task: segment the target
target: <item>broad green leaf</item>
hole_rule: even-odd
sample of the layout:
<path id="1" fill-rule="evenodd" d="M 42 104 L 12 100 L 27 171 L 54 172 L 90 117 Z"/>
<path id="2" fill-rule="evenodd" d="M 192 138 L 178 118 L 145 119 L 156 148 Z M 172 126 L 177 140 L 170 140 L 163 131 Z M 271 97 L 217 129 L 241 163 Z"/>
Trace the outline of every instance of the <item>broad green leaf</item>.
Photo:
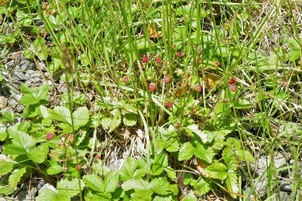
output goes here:
<path id="1" fill-rule="evenodd" d="M 166 179 L 167 178 L 162 177 L 161 178 L 157 178 L 153 179 L 150 183 L 150 188 L 156 193 L 160 195 L 166 195 L 170 193 L 176 194 L 179 192 L 173 192 L 173 187 L 175 190 L 175 183 L 174 185 L 169 183 Z M 177 187 L 176 188 L 177 190 Z"/>
<path id="2" fill-rule="evenodd" d="M 59 197 L 58 193 L 56 189 L 55 190 L 49 189 L 44 189 L 40 191 L 38 196 L 36 197 L 36 201 L 60 201 L 59 198 Z"/>
<path id="3" fill-rule="evenodd" d="M 36 163 L 41 163 L 45 161 L 43 160 L 45 160 L 49 150 L 47 144 L 41 144 L 40 146 L 36 147 L 35 147 L 28 152 L 27 154 L 28 158 L 35 162 Z"/>
<path id="4" fill-rule="evenodd" d="M 226 183 L 227 189 L 231 192 L 231 195 L 234 198 L 238 197 L 234 194 L 232 194 L 232 193 L 239 193 L 239 188 L 237 174 L 234 172 L 229 172 L 227 176 L 225 181 Z"/>
<path id="5" fill-rule="evenodd" d="M 228 169 L 223 163 L 215 162 L 214 163 L 207 167 L 206 170 L 206 171 L 210 177 L 211 178 L 222 180 L 223 180 L 227 177 L 228 171 L 227 173 Z"/>
<path id="6" fill-rule="evenodd" d="M 15 188 L 12 188 L 8 186 L 10 185 L 6 185 L 4 186 L 0 186 L 0 195 L 4 195 L 2 194 L 8 195 L 14 192 L 15 190 Z"/>
<path id="7" fill-rule="evenodd" d="M 134 126 L 137 122 L 137 115 L 133 113 L 126 113 L 123 117 L 123 123 L 127 126 Z"/>
<path id="8" fill-rule="evenodd" d="M 24 154 L 30 150 L 35 146 L 35 142 L 34 138 L 23 132 L 16 129 L 18 128 L 15 127 L 12 127 L 8 128 L 8 133 L 11 138 L 12 136 L 12 144 L 16 146 L 20 147 L 20 148 L 25 150 L 26 151 L 22 153 Z"/>
<path id="9" fill-rule="evenodd" d="M 159 195 L 155 196 L 152 200 L 153 201 L 173 201 L 176 200 L 171 197 L 173 196 L 157 196 Z"/>
<path id="10" fill-rule="evenodd" d="M 197 199 L 195 195 L 194 194 L 191 194 L 184 196 L 182 200 L 183 201 L 197 201 Z"/>
<path id="11" fill-rule="evenodd" d="M 26 105 L 33 105 L 38 103 L 42 100 L 46 100 L 47 99 L 48 91 L 48 85 L 43 85 L 39 87 L 37 87 L 31 88 L 26 85 L 22 84 L 24 85 L 21 85 L 20 89 L 23 94 L 22 98 L 21 98 L 20 102 Z"/>
<path id="12" fill-rule="evenodd" d="M 194 152 L 194 148 L 190 142 L 187 142 L 183 144 L 180 148 L 178 155 L 178 159 L 179 161 L 188 160 L 193 156 Z"/>
<path id="13" fill-rule="evenodd" d="M 234 154 L 234 153 L 232 148 L 225 148 L 222 153 L 222 158 L 223 158 L 225 163 L 229 169 L 236 169 L 238 165 L 238 161 L 235 155 Z"/>
<path id="14" fill-rule="evenodd" d="M 200 178 L 196 181 L 197 180 L 192 180 L 190 184 L 194 189 L 195 194 L 200 196 L 203 195 L 207 194 L 211 189 L 212 189 L 210 184 L 205 180 L 201 177 L 198 177 Z"/>
<path id="15" fill-rule="evenodd" d="M 5 140 L 7 136 L 6 127 L 4 124 L 0 123 L 0 141 L 4 141 Z"/>
<path id="16" fill-rule="evenodd" d="M 168 177 L 173 181 L 177 180 L 176 179 L 176 172 L 173 168 L 169 167 L 165 168 L 165 171 Z"/>
<path id="17" fill-rule="evenodd" d="M 243 149 L 239 150 L 236 150 L 235 152 L 237 156 L 238 156 L 241 161 L 244 161 L 248 163 L 254 162 L 255 160 L 253 156 L 249 151 L 245 150 L 241 150 Z"/>
<path id="18" fill-rule="evenodd" d="M 88 107 L 81 107 L 77 109 L 73 114 L 73 119 L 74 117 L 73 121 L 75 130 L 76 130 L 81 127 L 86 125 L 88 123 L 89 119 L 89 112 L 87 108 Z"/>
<path id="19" fill-rule="evenodd" d="M 196 148 L 194 150 L 194 155 L 200 159 L 205 161 L 209 163 L 213 163 L 212 162 L 214 155 L 214 153 L 211 147 L 197 143 Z"/>
<path id="20" fill-rule="evenodd" d="M 133 178 L 134 173 L 138 165 L 138 163 L 136 159 L 131 158 L 127 158 L 124 164 L 123 165 L 121 172 L 120 170 L 121 181 L 125 181 Z"/>
<path id="21" fill-rule="evenodd" d="M 151 168 L 152 173 L 153 175 L 157 175 L 161 174 L 168 165 L 168 158 L 166 154 L 165 153 L 161 153 L 161 154 L 155 156 L 154 163 Z"/>
<path id="22" fill-rule="evenodd" d="M 142 189 L 136 189 L 134 193 L 133 194 L 133 200 L 136 201 L 152 201 L 152 196 L 153 192 L 152 190 Z"/>
<path id="23" fill-rule="evenodd" d="M 69 109 L 65 107 L 59 106 L 56 107 L 52 110 L 49 111 L 50 114 L 53 119 L 58 121 L 61 122 L 66 123 L 70 125 L 72 125 L 71 117 L 71 113 Z"/>
<path id="24" fill-rule="evenodd" d="M 51 159 L 49 163 L 50 165 L 50 167 L 46 170 L 47 174 L 52 175 L 58 174 L 62 172 L 62 170 L 63 170 L 61 165 L 58 164 L 56 160 L 52 159 Z"/>
<path id="25" fill-rule="evenodd" d="M 57 188 L 59 195 L 60 198 L 69 198 L 69 199 L 80 193 L 80 189 L 83 188 L 84 186 L 83 182 L 81 180 L 80 182 L 81 188 L 80 188 L 79 184 L 79 180 L 76 178 L 70 180 L 68 179 L 61 179 L 57 184 Z"/>
<path id="26" fill-rule="evenodd" d="M 1 154 L 0 157 L 0 176 L 4 175 L 12 171 L 13 167 L 16 163 L 16 162 L 8 158 L 4 155 Z"/>
<path id="27" fill-rule="evenodd" d="M 133 189 L 141 189 L 148 190 L 150 189 L 150 185 L 149 182 L 146 181 L 142 179 L 134 180 L 133 179 L 125 181 L 122 185 L 123 190 L 127 191 Z"/>
<path id="28" fill-rule="evenodd" d="M 191 132 L 195 134 L 200 138 L 203 143 L 206 143 L 207 141 L 207 135 L 205 133 L 198 129 L 198 125 L 194 124 L 195 125 L 190 125 L 186 127 L 186 130 L 190 130 L 188 131 Z"/>
<path id="29" fill-rule="evenodd" d="M 95 191 L 100 192 L 105 192 L 105 188 L 103 182 L 100 177 L 94 174 L 89 174 L 91 175 L 84 175 L 83 178 L 84 181 L 87 187 L 88 187 Z"/>
<path id="30" fill-rule="evenodd" d="M 5 145 L 3 149 L 3 153 L 9 155 L 24 155 L 26 154 L 26 150 L 22 147 L 20 147 L 16 145 Z"/>
<path id="31" fill-rule="evenodd" d="M 9 187 L 11 188 L 15 188 L 20 180 L 22 176 L 23 176 L 26 171 L 26 167 L 19 169 L 15 169 L 9 177 Z"/>
<path id="32" fill-rule="evenodd" d="M 119 173 L 117 171 L 113 171 L 109 173 L 105 176 L 104 180 L 103 184 L 104 183 L 105 192 L 107 193 L 110 192 L 108 193 L 114 192 L 118 185 L 119 179 Z"/>

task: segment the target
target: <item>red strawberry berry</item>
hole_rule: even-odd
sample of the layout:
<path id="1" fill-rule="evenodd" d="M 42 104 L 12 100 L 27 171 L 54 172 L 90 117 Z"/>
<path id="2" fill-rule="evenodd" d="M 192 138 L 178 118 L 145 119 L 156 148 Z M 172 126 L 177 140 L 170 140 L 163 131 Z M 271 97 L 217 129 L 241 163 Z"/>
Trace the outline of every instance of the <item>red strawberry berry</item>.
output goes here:
<path id="1" fill-rule="evenodd" d="M 48 140 L 52 140 L 54 136 L 54 134 L 52 133 L 47 133 L 46 136 L 47 141 Z"/>
<path id="2" fill-rule="evenodd" d="M 233 85 L 230 85 L 230 89 L 232 92 L 236 92 L 237 90 L 237 86 L 235 84 L 231 84 Z"/>
<path id="3" fill-rule="evenodd" d="M 154 92 L 156 89 L 156 85 L 153 83 L 151 83 L 151 85 L 150 83 L 148 87 L 151 92 Z"/>
<path id="4" fill-rule="evenodd" d="M 161 58 L 157 57 L 155 57 L 154 60 L 157 64 L 160 64 L 161 62 Z"/>
<path id="5" fill-rule="evenodd" d="M 168 108 L 171 108 L 173 106 L 173 102 L 172 101 L 168 101 L 166 104 L 167 109 Z"/>
<path id="6" fill-rule="evenodd" d="M 202 91 L 202 87 L 199 85 L 198 85 L 194 87 L 194 90 L 197 92 L 201 92 Z"/>
<path id="7" fill-rule="evenodd" d="M 169 76 L 165 76 L 164 79 L 165 84 L 167 84 L 171 81 L 170 80 Z"/>
<path id="8" fill-rule="evenodd" d="M 129 80 L 128 76 L 125 76 L 124 79 L 123 79 L 126 84 L 130 81 Z"/>
<path id="9" fill-rule="evenodd" d="M 176 56 L 180 58 L 184 56 L 183 52 L 179 51 L 178 51 L 176 55 Z"/>
<path id="10" fill-rule="evenodd" d="M 149 57 L 146 55 L 145 54 L 142 58 L 142 62 L 145 63 L 147 63 L 149 61 Z"/>
<path id="11" fill-rule="evenodd" d="M 228 82 L 228 83 L 232 85 L 232 83 L 233 85 L 236 81 L 234 77 L 231 77 Z"/>
<path id="12" fill-rule="evenodd" d="M 218 61 L 217 62 L 216 60 L 215 65 L 219 67 L 221 66 L 221 63 Z"/>

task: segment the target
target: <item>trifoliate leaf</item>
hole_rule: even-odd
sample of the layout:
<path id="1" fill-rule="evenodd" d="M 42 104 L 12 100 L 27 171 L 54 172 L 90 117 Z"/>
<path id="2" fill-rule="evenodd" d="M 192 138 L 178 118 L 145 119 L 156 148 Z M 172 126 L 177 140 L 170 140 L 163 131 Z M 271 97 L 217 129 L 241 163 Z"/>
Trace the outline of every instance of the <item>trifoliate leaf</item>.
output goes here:
<path id="1" fill-rule="evenodd" d="M 75 196 L 80 193 L 80 189 L 84 187 L 84 184 L 81 180 L 79 185 L 79 180 L 76 178 L 72 179 L 61 179 L 57 184 L 57 188 L 59 195 L 60 199 L 62 197 L 66 198 L 66 197 L 70 199 L 71 198 Z M 80 184 L 81 186 L 81 187 L 79 186 Z"/>
<path id="2" fill-rule="evenodd" d="M 210 178 L 216 179 L 223 180 L 227 177 L 228 171 L 228 169 L 223 163 L 215 162 L 214 163 L 207 167 L 206 170 L 207 174 L 211 177 Z"/>
<path id="3" fill-rule="evenodd" d="M 178 155 L 178 159 L 179 161 L 188 160 L 193 156 L 194 152 L 194 148 L 190 142 L 187 142 L 183 144 L 180 148 Z"/>
<path id="4" fill-rule="evenodd" d="M 192 187 L 193 185 L 194 191 L 196 194 L 197 195 L 202 196 L 200 195 L 204 195 L 206 194 L 212 189 L 210 184 L 205 180 L 201 177 L 198 177 L 200 178 L 196 181 L 197 180 L 192 180 L 190 184 Z"/>

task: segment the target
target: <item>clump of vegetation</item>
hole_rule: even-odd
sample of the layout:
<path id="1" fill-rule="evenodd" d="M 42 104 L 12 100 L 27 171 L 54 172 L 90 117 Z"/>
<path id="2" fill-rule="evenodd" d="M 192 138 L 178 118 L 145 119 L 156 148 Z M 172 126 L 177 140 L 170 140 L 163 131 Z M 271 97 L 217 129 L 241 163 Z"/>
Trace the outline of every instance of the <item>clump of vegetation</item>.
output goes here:
<path id="1" fill-rule="evenodd" d="M 5 109 L 0 112 L 0 141 L 3 148 L 0 157 L 0 195 L 10 196 L 21 183 L 28 183 L 32 177 L 41 177 L 54 188 L 41 188 L 35 200 L 69 200 L 74 197 L 84 200 L 184 200 L 215 199 L 236 200 L 269 199 L 279 193 L 278 174 L 285 169 L 293 175 L 298 174 L 301 133 L 301 38 L 296 11 L 301 10 L 297 2 L 285 1 L 271 5 L 265 1 L 193 1 L 172 0 L 168 1 L 59 1 L 28 1 L 19 0 L 1 2 L 1 60 L 14 51 L 22 51 L 22 56 L 36 63 L 43 63 L 46 67 L 45 71 L 50 75 L 49 82 L 38 87 L 34 87 L 23 84 L 20 88 L 22 95 L 20 102 L 24 107 L 21 113 Z M 278 169 L 273 165 L 267 167 L 264 177 L 268 178 L 267 193 L 263 196 L 258 194 L 254 167 L 260 156 L 270 156 L 270 163 L 274 164 L 273 155 L 281 150 L 289 154 L 295 162 L 290 166 Z M 295 200 L 302 180 L 293 176 L 291 198 Z M 0 82 L 9 86 L 11 82 L 2 74 Z M 57 85 L 63 82 L 67 92 L 60 92 Z M 281 25 L 282 20 L 291 22 L 289 26 Z M 7 71 L 4 63 L 0 68 Z"/>

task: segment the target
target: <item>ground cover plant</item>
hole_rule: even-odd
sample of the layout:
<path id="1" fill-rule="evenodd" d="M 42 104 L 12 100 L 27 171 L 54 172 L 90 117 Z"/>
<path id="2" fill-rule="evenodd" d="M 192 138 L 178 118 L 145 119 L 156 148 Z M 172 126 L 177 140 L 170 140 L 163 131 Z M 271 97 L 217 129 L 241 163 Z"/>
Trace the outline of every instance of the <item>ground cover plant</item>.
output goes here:
<path id="1" fill-rule="evenodd" d="M 20 97 L 14 107 L 1 101 L 0 124 L 0 195 L 8 199 L 14 197 L 23 188 L 30 194 L 36 180 L 42 181 L 43 187 L 35 186 L 36 190 L 31 197 L 36 200 L 193 200 L 301 200 L 301 171 L 301 82 L 302 10 L 300 1 L 251 1 L 168 0 L 68 1 L 1 0 L 0 5 L 0 45 L 1 51 L 0 100 L 5 100 L 9 97 Z M 16 71 L 16 65 L 25 60 L 32 62 L 40 77 L 36 83 L 28 82 L 33 70 Z M 282 165 L 278 162 L 281 154 Z M 16 73 L 20 79 L 17 83 Z"/>

